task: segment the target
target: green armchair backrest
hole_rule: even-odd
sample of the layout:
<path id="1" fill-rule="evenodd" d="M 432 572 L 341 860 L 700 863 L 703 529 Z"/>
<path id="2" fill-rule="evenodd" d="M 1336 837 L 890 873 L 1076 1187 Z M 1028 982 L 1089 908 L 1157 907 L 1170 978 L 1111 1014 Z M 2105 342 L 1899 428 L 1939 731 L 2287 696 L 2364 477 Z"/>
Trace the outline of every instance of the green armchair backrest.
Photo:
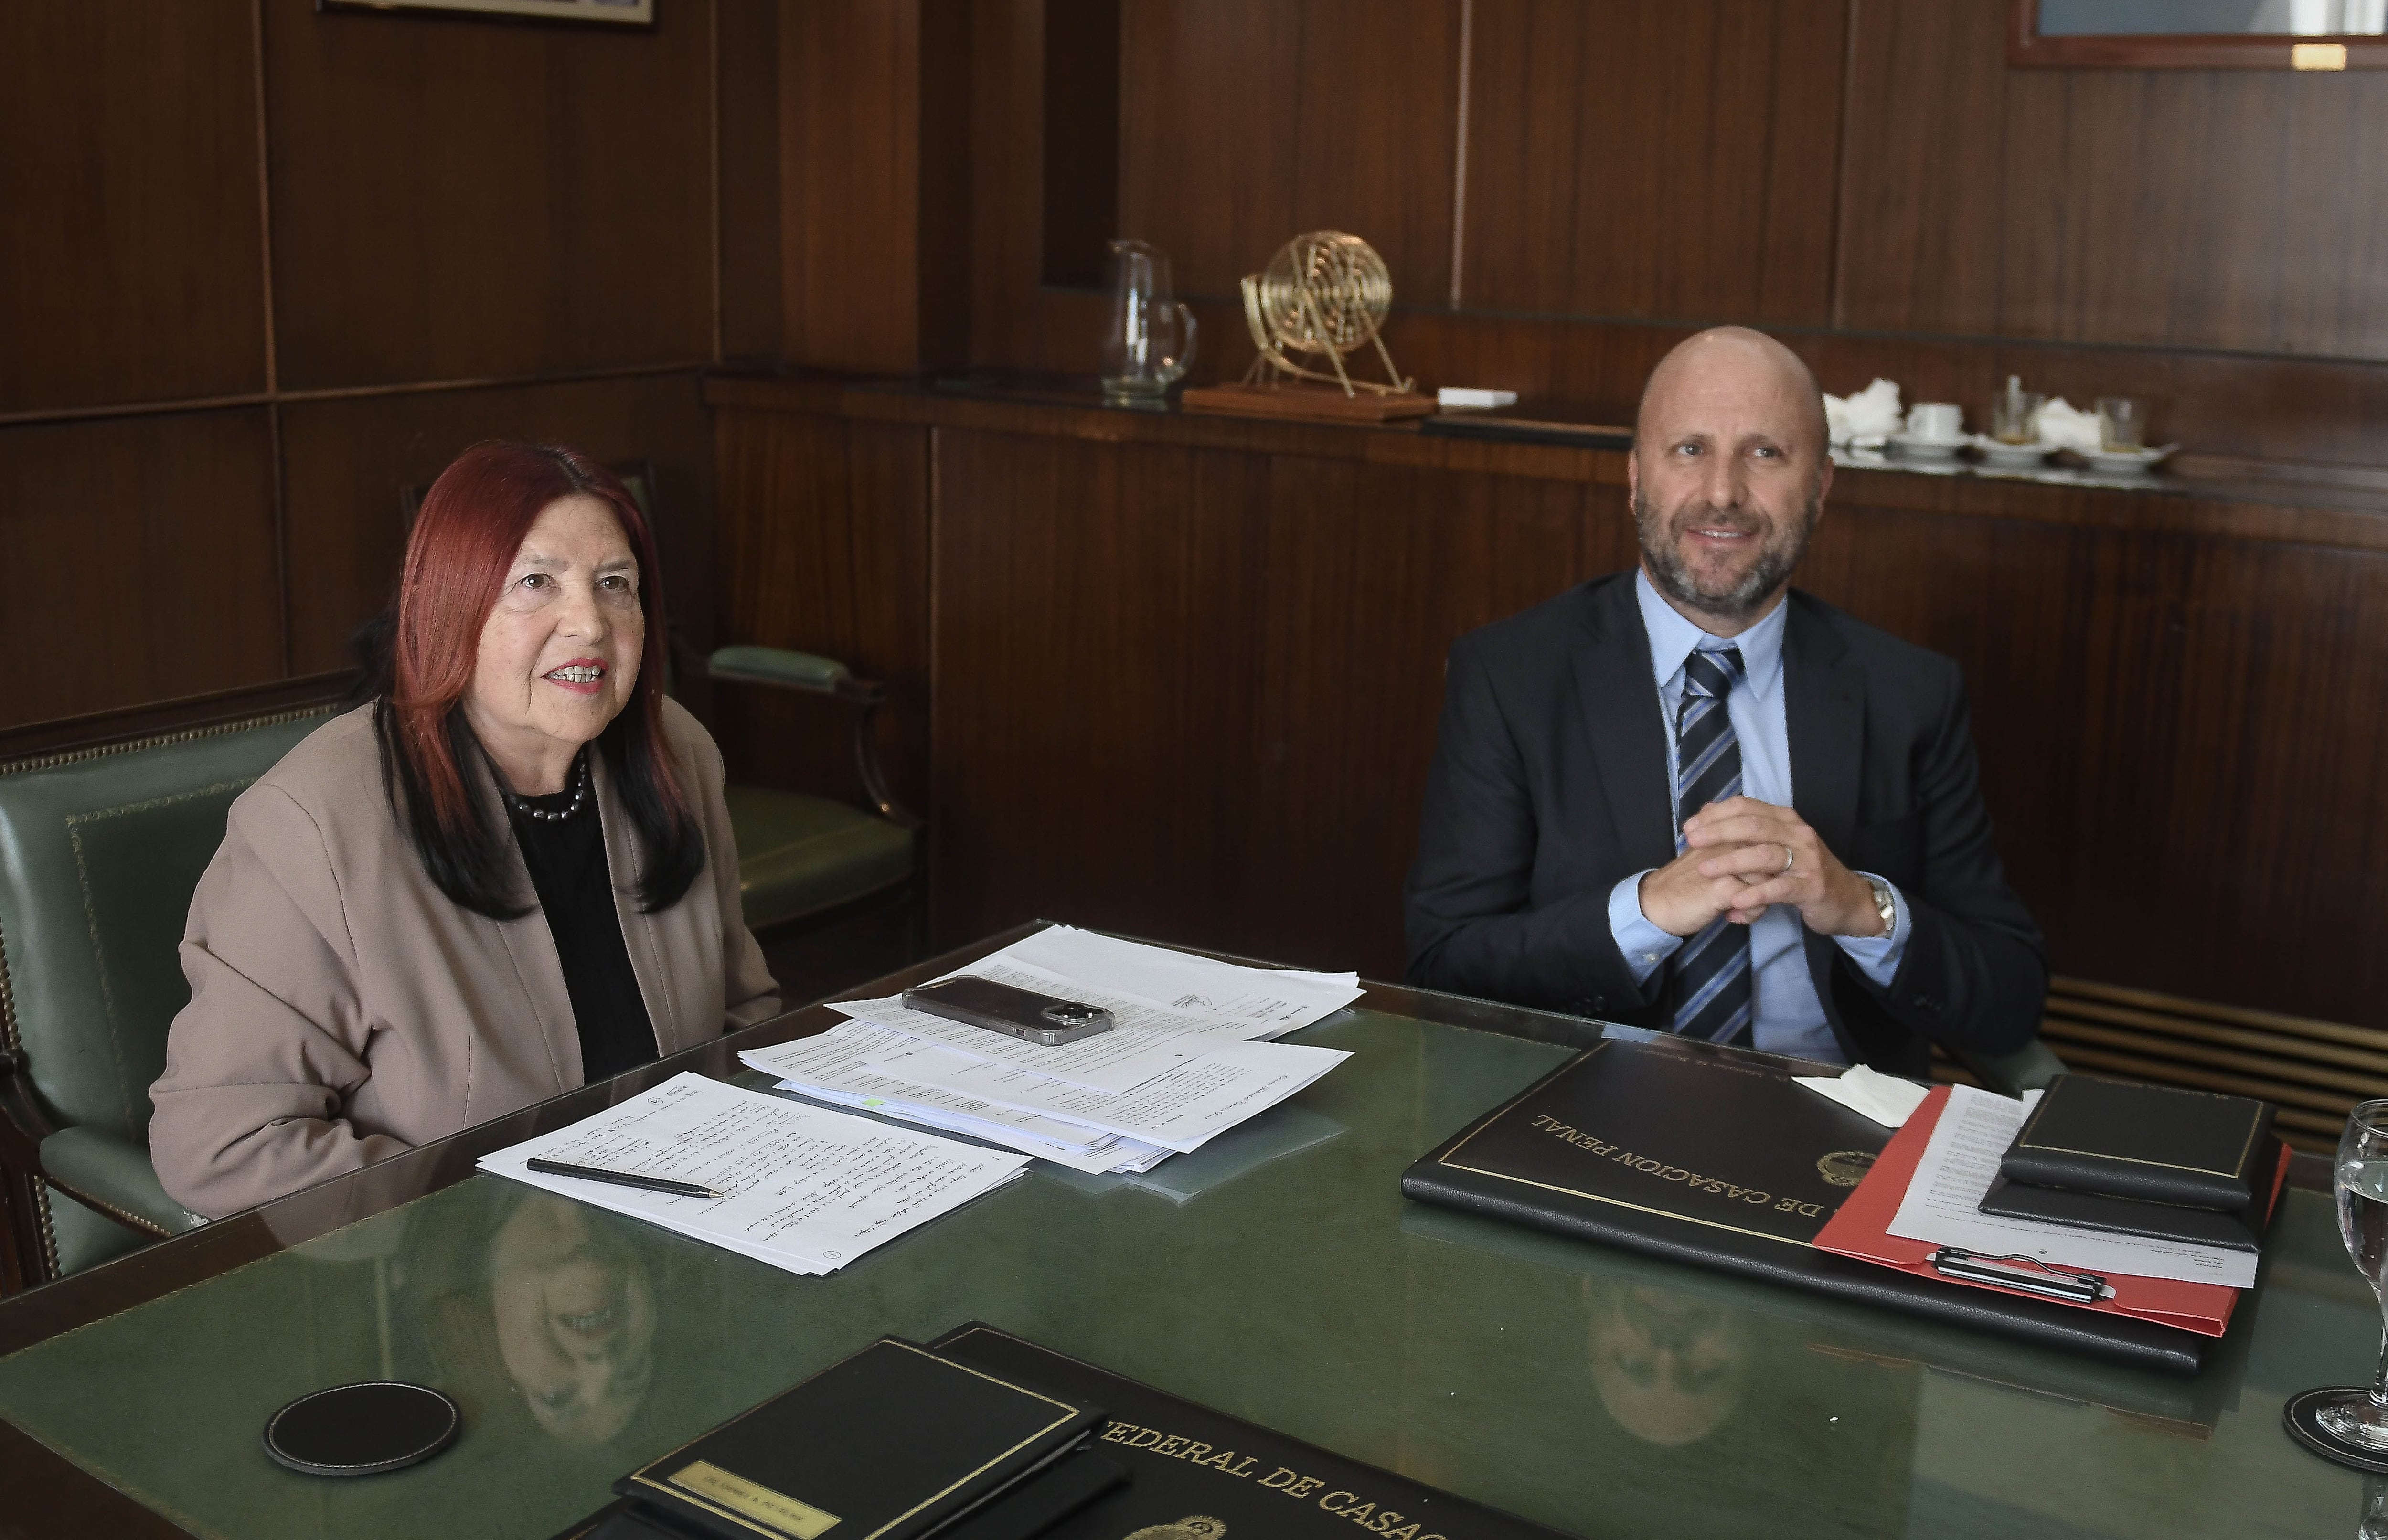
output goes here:
<path id="1" fill-rule="evenodd" d="M 190 996 L 177 953 L 195 885 L 223 839 L 230 802 L 327 716 L 313 715 L 116 751 L 0 776 L 0 998 L 34 1092 L 59 1127 L 87 1127 L 146 1144 L 149 1086 L 163 1070 L 168 1027 Z"/>

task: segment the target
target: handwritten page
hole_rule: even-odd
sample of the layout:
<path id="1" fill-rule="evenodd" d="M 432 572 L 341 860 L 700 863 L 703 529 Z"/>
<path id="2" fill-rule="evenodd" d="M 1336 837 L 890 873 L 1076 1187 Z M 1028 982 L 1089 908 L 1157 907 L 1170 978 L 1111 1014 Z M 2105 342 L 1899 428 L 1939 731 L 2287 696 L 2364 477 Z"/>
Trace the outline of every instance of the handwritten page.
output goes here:
<path id="1" fill-rule="evenodd" d="M 748 1067 L 795 1083 L 799 1089 L 852 1093 L 908 1102 L 1001 1128 L 1051 1145 L 1078 1150 L 1112 1143 L 1117 1138 L 1082 1124 L 1049 1118 L 946 1090 L 903 1081 L 872 1067 L 889 1055 L 917 1048 L 919 1041 L 864 1019 L 854 1019 L 815 1036 L 740 1054 Z"/>
<path id="2" fill-rule="evenodd" d="M 870 1067 L 870 1055 L 890 1044 L 898 1049 L 917 1046 L 916 1041 L 865 1020 L 851 1020 L 814 1037 L 741 1054 L 743 1063 L 779 1077 L 783 1090 L 1003 1144 L 1089 1174 L 1145 1169 L 1172 1152 L 1087 1126 L 1036 1115 L 949 1091 L 902 1080 Z"/>
<path id="3" fill-rule="evenodd" d="M 2112 1235 L 2043 1222 L 1984 1215 L 1978 1209 L 2038 1093 L 2018 1102 L 1963 1085 L 1954 1085 L 1888 1231 L 1892 1235 L 1996 1256 L 2023 1255 L 2068 1270 L 2222 1284 L 2240 1289 L 2253 1286 L 2258 1257 L 2251 1253 L 2146 1238 Z"/>
<path id="4" fill-rule="evenodd" d="M 798 1272 L 832 1271 L 871 1248 L 990 1191 L 1019 1174 L 1028 1157 L 978 1147 L 684 1074 L 581 1122 L 481 1158 L 481 1169 L 629 1215 Z M 530 1172 L 526 1164 L 532 1156 L 696 1183 L 728 1194 L 718 1199 L 678 1196 Z"/>
<path id="5" fill-rule="evenodd" d="M 1045 1143 L 1029 1136 L 912 1101 L 822 1090 L 783 1079 L 779 1090 L 880 1117 L 897 1119 L 1003 1145 L 1071 1169 L 1092 1175 L 1141 1172 L 1175 1154 L 1168 1149 L 1107 1134 L 1094 1147 L 1083 1150 Z"/>

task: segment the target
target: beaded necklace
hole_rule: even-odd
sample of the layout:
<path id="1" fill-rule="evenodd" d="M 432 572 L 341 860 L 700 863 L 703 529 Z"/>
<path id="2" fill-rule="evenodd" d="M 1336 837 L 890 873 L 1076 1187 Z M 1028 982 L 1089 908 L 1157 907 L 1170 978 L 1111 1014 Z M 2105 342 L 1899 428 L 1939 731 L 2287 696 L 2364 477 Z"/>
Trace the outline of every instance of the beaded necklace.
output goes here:
<path id="1" fill-rule="evenodd" d="M 588 801 L 591 780 L 586 751 L 576 756 L 576 775 L 573 800 L 565 808 L 551 811 L 534 807 L 525 799 L 501 785 L 510 809 L 534 819 L 553 823 L 570 819 L 578 813 Z"/>

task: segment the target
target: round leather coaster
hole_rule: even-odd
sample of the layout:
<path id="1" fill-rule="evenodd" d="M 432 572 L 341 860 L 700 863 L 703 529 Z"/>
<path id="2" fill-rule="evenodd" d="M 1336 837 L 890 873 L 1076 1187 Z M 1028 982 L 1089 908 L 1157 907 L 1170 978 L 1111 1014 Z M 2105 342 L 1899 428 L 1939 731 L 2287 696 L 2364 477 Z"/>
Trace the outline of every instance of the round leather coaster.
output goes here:
<path id="1" fill-rule="evenodd" d="M 2388 1452 L 2372 1452 L 2351 1446 L 2331 1436 L 2314 1420 L 2321 1407 L 2350 1393 L 2363 1394 L 2359 1387 L 2322 1387 L 2303 1392 L 2291 1398 L 2283 1407 L 2283 1423 L 2290 1435 L 2312 1453 L 2339 1465 L 2372 1473 L 2388 1474 Z"/>
<path id="2" fill-rule="evenodd" d="M 264 1449 L 277 1463 L 304 1473 L 326 1476 L 359 1476 L 400 1470 L 431 1458 L 453 1442 L 462 1420 L 456 1404 L 437 1390 L 400 1382 L 366 1382 L 313 1392 L 281 1407 L 269 1420 L 262 1433 Z"/>

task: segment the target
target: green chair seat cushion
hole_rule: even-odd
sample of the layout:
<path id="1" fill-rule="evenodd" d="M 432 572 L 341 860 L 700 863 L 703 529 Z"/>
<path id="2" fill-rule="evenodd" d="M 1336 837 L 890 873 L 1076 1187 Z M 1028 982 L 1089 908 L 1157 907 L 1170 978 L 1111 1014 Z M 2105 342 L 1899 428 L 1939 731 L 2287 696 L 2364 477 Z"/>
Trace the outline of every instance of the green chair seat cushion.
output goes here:
<path id="1" fill-rule="evenodd" d="M 731 785 L 725 793 L 738 847 L 743 916 L 753 930 L 828 910 L 901 884 L 910 876 L 916 860 L 913 833 L 854 807 L 824 798 L 776 789 Z"/>
<path id="2" fill-rule="evenodd" d="M 83 1193 L 98 1204 L 143 1220 L 173 1235 L 206 1222 L 172 1200 L 159 1182 L 146 1148 L 88 1127 L 60 1129 L 43 1141 L 41 1154 L 44 1171 L 54 1182 L 72 1193 Z"/>

